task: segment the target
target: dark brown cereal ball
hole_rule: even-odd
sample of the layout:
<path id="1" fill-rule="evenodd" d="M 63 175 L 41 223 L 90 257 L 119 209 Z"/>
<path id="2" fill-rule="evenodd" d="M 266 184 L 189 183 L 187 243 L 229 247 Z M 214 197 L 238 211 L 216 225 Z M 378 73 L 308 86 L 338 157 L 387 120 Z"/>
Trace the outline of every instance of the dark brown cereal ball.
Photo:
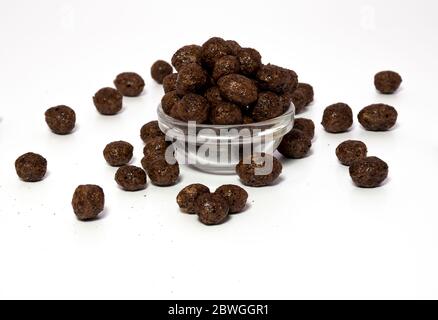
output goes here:
<path id="1" fill-rule="evenodd" d="M 177 103 L 175 103 L 170 111 L 169 116 L 175 119 L 180 120 L 181 120 L 181 119 L 179 115 L 180 101 Z"/>
<path id="2" fill-rule="evenodd" d="M 195 94 L 186 94 L 181 100 L 178 106 L 178 110 L 177 110 L 179 117 L 182 121 L 195 121 L 199 124 L 205 123 L 208 119 L 209 113 L 209 109 L 210 107 L 207 100 L 202 96 Z"/>
<path id="3" fill-rule="evenodd" d="M 240 65 L 241 73 L 245 75 L 250 76 L 255 75 L 260 68 L 262 64 L 261 61 L 261 57 L 260 53 L 256 50 L 252 48 L 242 48 L 238 53 L 237 57 L 240 63 Z"/>
<path id="4" fill-rule="evenodd" d="M 248 193 L 241 187 L 236 185 L 229 184 L 227 185 L 223 185 L 216 189 L 215 193 L 220 195 L 228 202 L 229 208 L 229 213 L 239 213 L 245 208 L 248 197 Z"/>
<path id="5" fill-rule="evenodd" d="M 197 197 L 195 208 L 195 212 L 198 216 L 201 222 L 206 225 L 216 225 L 221 223 L 225 221 L 228 216 L 229 210 L 229 206 L 227 201 L 221 196 L 217 194 L 211 193 L 203 193 Z"/>
<path id="6" fill-rule="evenodd" d="M 168 163 L 165 158 L 159 158 L 147 164 L 147 173 L 150 179 L 154 185 L 161 186 L 169 186 L 174 185 L 177 181 L 180 173 L 179 166 L 178 162 L 172 163 Z"/>
<path id="7" fill-rule="evenodd" d="M 252 118 L 257 122 L 268 120 L 280 116 L 283 112 L 283 106 L 280 98 L 277 94 L 267 91 L 269 92 L 263 92 L 258 95 L 257 101 L 252 111 Z"/>
<path id="8" fill-rule="evenodd" d="M 142 126 L 141 130 L 140 131 L 140 136 L 144 143 L 153 138 L 160 137 L 164 137 L 164 134 L 159 127 L 158 122 L 158 121 L 154 120 L 156 121 L 151 121 Z"/>
<path id="9" fill-rule="evenodd" d="M 358 115 L 358 119 L 360 123 L 366 130 L 373 131 L 385 131 L 391 129 L 395 124 L 397 120 L 398 114 L 395 108 L 391 106 L 384 104 L 373 104 L 364 108 L 360 111 Z"/>
<path id="10" fill-rule="evenodd" d="M 299 114 L 303 112 L 305 108 L 306 104 L 306 97 L 304 93 L 300 90 L 295 90 L 294 92 L 290 93 L 286 93 L 282 96 L 288 96 L 291 98 L 291 102 L 294 104 L 295 110 L 295 114 Z"/>
<path id="11" fill-rule="evenodd" d="M 151 67 L 151 76 L 157 83 L 162 84 L 163 82 L 164 77 L 168 76 L 168 75 L 172 74 L 173 70 L 172 66 L 167 62 L 162 60 L 157 60 Z"/>
<path id="12" fill-rule="evenodd" d="M 242 114 L 240 107 L 238 105 L 228 102 L 224 101 L 219 103 L 218 103 L 211 108 L 210 117 L 210 123 L 218 125 L 225 125 L 242 124 L 243 121 Z"/>
<path id="13" fill-rule="evenodd" d="M 179 72 L 183 65 L 194 63 L 201 64 L 201 53 L 202 49 L 200 46 L 196 45 L 188 45 L 183 47 L 176 51 L 171 60 L 172 64 L 178 72 Z"/>
<path id="14" fill-rule="evenodd" d="M 212 79 L 217 80 L 223 76 L 231 74 L 239 73 L 240 71 L 240 65 L 239 60 L 234 56 L 229 55 L 222 57 L 217 60 L 214 66 L 212 74 Z"/>
<path id="15" fill-rule="evenodd" d="M 78 220 L 84 221 L 96 219 L 98 216 L 104 209 L 105 198 L 103 189 L 99 186 L 95 185 L 79 185 L 75 190 L 72 200 L 72 206 L 75 214 Z"/>
<path id="16" fill-rule="evenodd" d="M 372 188 L 377 187 L 387 178 L 388 174 L 388 167 L 387 163 L 380 159 L 376 157 L 366 157 L 355 161 L 350 165 L 349 170 L 350 175 L 353 181 L 357 186 L 367 188 Z"/>
<path id="17" fill-rule="evenodd" d="M 374 84 L 377 90 L 384 94 L 391 94 L 395 92 L 399 87 L 402 81 L 402 80 L 401 76 L 397 73 L 393 71 L 381 71 L 376 74 L 374 78 Z"/>
<path id="18" fill-rule="evenodd" d="M 204 96 L 210 104 L 212 106 L 214 106 L 216 104 L 224 101 L 221 96 L 220 91 L 218 86 L 213 86 L 209 88 L 208 88 L 204 94 Z"/>
<path id="19" fill-rule="evenodd" d="M 47 124 L 53 133 L 63 135 L 71 133 L 75 126 L 76 116 L 74 110 L 67 106 L 62 105 L 50 108 L 45 112 L 45 119 Z"/>
<path id="20" fill-rule="evenodd" d="M 248 158 L 244 158 L 237 164 L 236 168 L 236 172 L 243 183 L 246 185 L 254 187 L 259 187 L 269 185 L 273 183 L 280 175 L 282 171 L 282 165 L 280 161 L 276 158 L 274 156 L 263 153 L 254 154 Z"/>
<path id="21" fill-rule="evenodd" d="M 302 131 L 297 129 L 293 129 L 284 136 L 279 146 L 278 145 L 278 150 L 281 154 L 287 158 L 294 159 L 299 159 L 305 157 L 309 151 L 311 147 L 311 139 Z"/>
<path id="22" fill-rule="evenodd" d="M 355 161 L 367 157 L 367 149 L 366 145 L 362 141 L 352 140 L 347 140 L 338 145 L 336 149 L 336 155 L 340 162 L 344 165 L 349 166 Z"/>
<path id="23" fill-rule="evenodd" d="M 145 162 L 150 162 L 158 158 L 162 158 L 165 156 L 167 148 L 169 147 L 169 142 L 166 141 L 164 137 L 156 137 L 148 140 L 145 145 L 143 149 L 144 159 Z"/>
<path id="24" fill-rule="evenodd" d="M 195 214 L 195 206 L 197 198 L 202 194 L 206 193 L 209 194 L 210 192 L 209 188 L 202 184 L 192 184 L 187 186 L 181 190 L 178 194 L 176 199 L 179 206 L 184 212 L 191 214 Z"/>
<path id="25" fill-rule="evenodd" d="M 163 110 L 166 114 L 170 115 L 173 107 L 181 100 L 180 96 L 178 95 L 176 91 L 169 91 L 162 97 L 161 104 Z"/>
<path id="26" fill-rule="evenodd" d="M 41 181 L 44 177 L 46 173 L 47 169 L 47 160 L 43 157 L 41 155 L 30 152 L 22 155 L 15 161 L 15 167 L 17 175 L 25 182 L 36 182 Z"/>
<path id="27" fill-rule="evenodd" d="M 230 50 L 232 55 L 237 56 L 240 50 L 242 49 L 238 42 L 237 42 L 233 40 L 226 40 L 226 43 Z"/>
<path id="28" fill-rule="evenodd" d="M 344 103 L 337 103 L 327 107 L 324 111 L 322 120 L 321 124 L 322 124 L 326 131 L 333 133 L 338 133 L 347 131 L 351 127 L 353 123 L 352 109 L 348 105 Z"/>
<path id="29" fill-rule="evenodd" d="M 232 53 L 230 48 L 225 40 L 221 38 L 217 37 L 213 37 L 208 40 L 202 45 L 202 49 L 201 54 L 203 63 L 207 68 L 212 69 L 214 66 L 217 60 L 224 56 L 229 55 Z"/>
<path id="30" fill-rule="evenodd" d="M 293 128 L 296 129 L 300 130 L 307 135 L 310 140 L 312 140 L 314 136 L 315 127 L 314 123 L 311 119 L 303 118 L 296 118 L 294 122 Z"/>
<path id="31" fill-rule="evenodd" d="M 296 88 L 298 84 L 298 76 L 294 71 L 274 65 L 270 64 L 266 65 L 262 65 L 258 71 L 256 76 L 259 85 L 262 90 L 266 90 L 273 91 L 280 94 L 287 92 L 293 92 Z"/>
<path id="32" fill-rule="evenodd" d="M 217 83 L 220 91 L 221 95 L 230 101 L 242 106 L 248 105 L 256 101 L 258 96 L 258 91 L 256 86 L 254 82 L 250 79 L 244 76 L 236 74 L 230 74 L 232 75 L 227 75 L 219 79 Z"/>
<path id="33" fill-rule="evenodd" d="M 114 115 L 118 113 L 122 108 L 123 95 L 117 90 L 112 88 L 107 87 L 101 89 L 94 95 L 93 100 L 95 106 L 98 112 L 104 115 Z"/>
<path id="34" fill-rule="evenodd" d="M 202 91 L 205 87 L 207 82 L 207 74 L 201 66 L 195 63 L 190 63 L 192 64 L 187 64 L 182 67 L 179 72 L 176 83 L 176 89 L 178 94 L 183 95 L 190 93 L 194 93 Z"/>
<path id="35" fill-rule="evenodd" d="M 108 164 L 112 166 L 120 166 L 128 164 L 131 160 L 133 155 L 133 147 L 130 143 L 123 141 L 115 141 L 107 144 L 103 151 L 104 157 Z"/>
<path id="36" fill-rule="evenodd" d="M 296 90 L 302 91 L 305 97 L 306 102 L 306 106 L 313 102 L 314 96 L 314 92 L 313 88 L 310 84 L 306 83 L 298 83 Z"/>
<path id="37" fill-rule="evenodd" d="M 120 187 L 126 191 L 136 191 L 144 189 L 146 187 L 147 179 L 145 171 L 141 168 L 134 166 L 130 165 L 121 166 L 117 171 L 115 175 L 115 180 Z"/>
<path id="38" fill-rule="evenodd" d="M 292 100 L 293 100 L 292 93 L 287 92 L 285 93 L 280 95 L 280 99 L 283 109 L 283 113 L 287 112 L 291 106 Z M 297 113 L 296 110 L 296 106 L 295 109 L 295 113 Z M 295 104 L 294 105 L 295 107 Z"/>
<path id="39" fill-rule="evenodd" d="M 168 75 L 163 78 L 163 89 L 165 93 L 176 90 L 176 82 L 178 75 L 177 73 L 173 73 Z"/>
<path id="40" fill-rule="evenodd" d="M 130 72 L 125 72 L 127 73 L 122 73 L 118 75 L 114 81 L 114 84 L 119 92 L 124 96 L 131 97 L 137 97 L 142 93 L 145 86 L 145 83 L 142 77 L 136 73 Z"/>

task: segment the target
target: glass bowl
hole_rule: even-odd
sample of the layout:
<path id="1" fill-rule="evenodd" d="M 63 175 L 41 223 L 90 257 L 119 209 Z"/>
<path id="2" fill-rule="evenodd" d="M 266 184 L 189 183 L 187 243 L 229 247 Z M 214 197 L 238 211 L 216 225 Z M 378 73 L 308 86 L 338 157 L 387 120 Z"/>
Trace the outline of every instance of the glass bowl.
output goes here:
<path id="1" fill-rule="evenodd" d="M 249 124 L 231 125 L 223 125 L 197 124 L 193 122 L 185 122 L 175 119 L 164 113 L 161 104 L 157 108 L 159 128 L 166 134 L 166 139 L 173 142 L 175 153 L 175 157 L 180 164 L 187 164 L 206 172 L 220 174 L 231 174 L 235 173 L 235 167 L 242 156 L 256 152 L 273 153 L 280 143 L 284 135 L 292 129 L 294 121 L 295 108 L 292 103 L 285 113 L 278 117 L 266 121 Z"/>

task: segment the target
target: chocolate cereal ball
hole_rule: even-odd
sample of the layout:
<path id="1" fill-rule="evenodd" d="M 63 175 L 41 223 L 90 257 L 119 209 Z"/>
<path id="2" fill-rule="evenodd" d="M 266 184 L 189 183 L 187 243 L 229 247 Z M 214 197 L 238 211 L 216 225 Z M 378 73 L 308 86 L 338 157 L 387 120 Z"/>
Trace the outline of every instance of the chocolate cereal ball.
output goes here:
<path id="1" fill-rule="evenodd" d="M 248 193 L 242 188 L 240 186 L 228 184 L 229 185 L 223 185 L 216 189 L 215 193 L 220 195 L 228 202 L 229 208 L 229 214 L 235 213 L 239 213 L 245 208 L 248 197 Z"/>
<path id="2" fill-rule="evenodd" d="M 314 135 L 315 127 L 314 123 L 311 119 L 303 118 L 298 118 L 294 120 L 294 123 L 293 128 L 296 129 L 300 130 L 307 135 L 307 137 L 311 140 L 313 139 Z"/>
<path id="3" fill-rule="evenodd" d="M 336 149 L 336 155 L 339 160 L 343 165 L 350 166 L 354 161 L 365 158 L 367 155 L 367 148 L 365 144 L 361 141 L 353 140 L 347 140 L 338 145 Z"/>
<path id="4" fill-rule="evenodd" d="M 162 60 L 156 60 L 151 67 L 151 76 L 157 83 L 162 84 L 165 76 L 172 74 L 173 70 L 172 66 L 167 62 Z"/>
<path id="5" fill-rule="evenodd" d="M 280 116 L 283 112 L 283 108 L 280 97 L 274 93 L 269 91 L 267 92 L 263 92 L 258 95 L 257 101 L 252 111 L 252 118 L 257 122 L 268 120 Z"/>
<path id="6" fill-rule="evenodd" d="M 63 135 L 71 133 L 75 126 L 76 116 L 74 110 L 67 106 L 62 105 L 50 108 L 45 112 L 45 119 L 47 124 L 53 133 Z"/>
<path id="7" fill-rule="evenodd" d="M 115 175 L 115 180 L 122 189 L 126 191 L 136 191 L 144 189 L 146 185 L 147 180 L 145 171 L 141 168 L 134 166 L 130 165 L 121 166 L 117 171 Z"/>
<path id="8" fill-rule="evenodd" d="M 93 98 L 94 104 L 98 112 L 104 115 L 114 115 L 119 112 L 122 108 L 122 104 L 123 98 L 122 94 L 117 90 L 112 88 L 107 87 L 101 89 L 97 92 Z"/>
<path id="9" fill-rule="evenodd" d="M 214 66 L 212 74 L 212 79 L 217 80 L 223 76 L 240 72 L 240 65 L 239 60 L 234 56 L 228 55 L 223 57 L 222 57 L 217 60 Z"/>
<path id="10" fill-rule="evenodd" d="M 292 93 L 286 92 L 286 93 L 279 95 L 283 109 L 283 113 L 287 112 L 291 106 L 292 101 L 293 103 L 293 98 Z M 298 113 L 295 105 L 294 103 L 295 110 L 295 114 L 297 114 Z"/>
<path id="11" fill-rule="evenodd" d="M 104 192 L 102 188 L 96 185 L 79 185 L 75 190 L 72 200 L 72 206 L 75 214 L 78 220 L 84 221 L 96 219 L 99 214 L 104 210 L 104 205 L 105 199 Z"/>
<path id="12" fill-rule="evenodd" d="M 47 160 L 39 154 L 31 153 L 32 152 L 21 155 L 15 162 L 15 166 L 16 172 L 20 179 L 26 182 L 36 182 L 41 181 L 44 177 L 46 173 L 47 169 Z"/>
<path id="13" fill-rule="evenodd" d="M 133 154 L 133 147 L 130 143 L 123 141 L 116 141 L 108 144 L 104 149 L 103 154 L 105 159 L 109 165 L 114 166 L 120 166 L 128 164 L 132 158 Z"/>
<path id="14" fill-rule="evenodd" d="M 238 52 L 237 57 L 240 63 L 240 65 L 241 73 L 248 76 L 252 76 L 255 75 L 261 66 L 262 65 L 261 61 L 261 57 L 260 53 L 256 50 L 252 48 L 243 48 Z"/>
<path id="15" fill-rule="evenodd" d="M 256 76 L 259 85 L 262 90 L 267 90 L 275 92 L 281 94 L 287 92 L 292 92 L 296 89 L 298 82 L 298 76 L 294 71 L 274 65 L 270 64 L 266 65 L 262 65 L 258 71 Z"/>
<path id="16" fill-rule="evenodd" d="M 209 194 L 210 192 L 209 188 L 202 184 L 191 184 L 182 189 L 178 194 L 176 199 L 178 204 L 182 211 L 191 214 L 195 214 L 195 206 L 197 198 L 202 194 L 206 193 Z"/>
<path id="17" fill-rule="evenodd" d="M 143 151 L 144 157 L 142 161 L 142 163 L 149 163 L 159 158 L 164 158 L 166 153 L 167 148 L 169 147 L 169 143 L 166 141 L 164 137 L 156 137 L 148 140 L 145 145 Z M 143 167 L 146 169 L 145 165 Z"/>
<path id="18" fill-rule="evenodd" d="M 154 120 L 156 121 L 151 121 L 142 126 L 141 130 L 140 131 L 140 136 L 143 141 L 143 142 L 147 143 L 150 139 L 158 137 L 162 137 L 166 136 L 164 134 L 159 127 L 158 122 L 158 121 Z"/>
<path id="19" fill-rule="evenodd" d="M 243 183 L 246 185 L 254 187 L 259 187 L 269 185 L 273 183 L 280 175 L 282 171 L 282 165 L 280 161 L 273 156 L 263 153 L 259 153 L 257 154 L 253 154 L 251 157 L 242 159 L 236 166 L 236 172 Z"/>
<path id="20" fill-rule="evenodd" d="M 142 77 L 136 73 L 130 72 L 125 72 L 127 73 L 122 73 L 118 75 L 114 81 L 114 84 L 117 89 L 123 96 L 132 97 L 137 97 L 142 93 L 145 86 L 145 83 Z"/>
<path id="21" fill-rule="evenodd" d="M 150 179 L 154 185 L 161 186 L 169 186 L 174 185 L 177 181 L 180 173 L 179 166 L 177 162 L 173 163 L 169 163 L 163 158 L 159 158 L 147 164 L 147 173 Z"/>
<path id="22" fill-rule="evenodd" d="M 161 104 L 163 110 L 166 114 L 170 115 L 172 111 L 172 110 L 175 106 L 180 100 L 180 98 L 176 91 L 171 91 L 169 92 L 168 92 L 162 97 Z"/>
<path id="23" fill-rule="evenodd" d="M 176 90 L 176 82 L 178 75 L 177 73 L 173 73 L 168 75 L 163 78 L 163 89 L 165 93 Z"/>
<path id="24" fill-rule="evenodd" d="M 224 101 L 221 96 L 220 92 L 219 87 L 215 86 L 213 86 L 206 90 L 206 91 L 204 94 L 204 96 L 207 100 L 211 106 L 217 105 L 216 104 Z"/>
<path id="25" fill-rule="evenodd" d="M 213 37 L 208 40 L 202 45 L 202 49 L 201 53 L 203 65 L 212 70 L 217 60 L 227 55 L 231 55 L 231 50 L 227 43 L 224 39 L 217 37 Z"/>
<path id="26" fill-rule="evenodd" d="M 204 123 L 208 120 L 209 112 L 209 105 L 207 100 L 202 96 L 195 94 L 186 94 L 181 100 L 178 106 L 178 110 L 177 110 L 179 117 L 182 121 L 194 121 L 200 124 Z"/>
<path id="27" fill-rule="evenodd" d="M 176 51 L 171 60 L 172 64 L 179 73 L 180 70 L 184 65 L 194 63 L 201 64 L 201 53 L 202 49 L 200 46 L 196 45 L 188 45 L 183 47 Z"/>
<path id="28" fill-rule="evenodd" d="M 242 106 L 248 105 L 256 101 L 258 97 L 258 92 L 256 86 L 252 80 L 244 76 L 236 74 L 230 74 L 232 75 L 227 75 L 219 79 L 217 83 L 220 91 L 221 95 L 230 101 Z"/>
<path id="29" fill-rule="evenodd" d="M 237 56 L 240 50 L 242 49 L 238 42 L 237 42 L 233 40 L 227 40 L 225 41 L 230 50 L 232 55 Z"/>
<path id="30" fill-rule="evenodd" d="M 376 157 L 367 157 L 355 161 L 350 165 L 349 170 L 350 175 L 353 181 L 357 186 L 367 188 L 372 188 L 377 187 L 387 178 L 388 174 L 388 167 L 387 163 L 380 159 Z"/>
<path id="31" fill-rule="evenodd" d="M 204 193 L 199 195 L 196 201 L 195 211 L 199 218 L 202 223 L 206 225 L 216 225 L 221 223 L 225 221 L 228 215 L 229 211 L 229 206 L 226 200 L 221 196 L 217 194 L 211 193 Z"/>
<path id="32" fill-rule="evenodd" d="M 393 71 L 381 71 L 376 74 L 374 78 L 374 84 L 377 90 L 384 94 L 391 94 L 395 92 L 399 87 L 402 81 L 402 80 L 401 76 L 397 73 Z"/>
<path id="33" fill-rule="evenodd" d="M 314 95 L 312 86 L 306 83 L 298 83 L 297 88 L 291 93 L 292 101 L 295 106 L 295 110 L 297 114 L 302 112 L 313 100 Z"/>
<path id="34" fill-rule="evenodd" d="M 386 131 L 392 128 L 395 124 L 397 120 L 398 114 L 395 108 L 391 106 L 384 104 L 373 104 L 364 108 L 360 111 L 358 115 L 358 119 L 360 123 L 366 130 L 373 131 Z"/>
<path id="35" fill-rule="evenodd" d="M 348 105 L 344 103 L 337 103 L 327 107 L 324 111 L 322 120 L 321 124 L 322 124 L 326 131 L 333 133 L 338 133 L 347 131 L 351 127 L 353 123 L 352 109 Z"/>
<path id="36" fill-rule="evenodd" d="M 243 121 L 242 114 L 240 107 L 235 104 L 229 102 L 225 102 L 218 103 L 211 108 L 210 117 L 210 123 L 218 125 L 225 125 L 242 124 Z"/>
<path id="37" fill-rule="evenodd" d="M 311 147 L 311 139 L 302 131 L 297 129 L 293 129 L 284 136 L 279 146 L 278 145 L 278 150 L 281 154 L 287 158 L 295 159 L 299 159 L 305 157 L 309 151 Z"/>
<path id="38" fill-rule="evenodd" d="M 207 74 L 201 66 L 195 63 L 190 63 L 192 64 L 187 64 L 182 67 L 179 72 L 176 83 L 176 90 L 179 95 L 184 95 L 190 93 L 194 93 L 202 91 L 205 87 L 207 82 Z"/>

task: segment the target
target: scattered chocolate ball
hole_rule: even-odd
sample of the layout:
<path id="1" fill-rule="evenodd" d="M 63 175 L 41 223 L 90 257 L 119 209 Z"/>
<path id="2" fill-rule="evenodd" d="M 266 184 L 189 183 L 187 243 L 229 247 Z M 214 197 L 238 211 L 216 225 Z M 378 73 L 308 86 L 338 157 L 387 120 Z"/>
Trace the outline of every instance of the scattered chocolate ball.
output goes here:
<path id="1" fill-rule="evenodd" d="M 179 166 L 177 162 L 173 163 L 168 163 L 165 158 L 159 158 L 147 164 L 147 173 L 150 179 L 154 185 L 161 186 L 169 186 L 174 185 L 177 181 L 180 173 Z"/>
<path id="2" fill-rule="evenodd" d="M 228 184 L 229 185 L 223 185 L 216 189 L 215 193 L 220 195 L 228 202 L 229 208 L 229 214 L 235 213 L 239 213 L 245 208 L 248 197 L 248 193 L 242 188 L 240 186 Z"/>
<path id="3" fill-rule="evenodd" d="M 312 140 L 314 136 L 315 127 L 314 123 L 311 119 L 303 118 L 296 118 L 294 121 L 294 123 L 293 128 L 296 129 L 300 130 L 307 135 L 310 140 Z"/>
<path id="4" fill-rule="evenodd" d="M 240 107 L 235 104 L 229 102 L 225 102 L 218 103 L 211 108 L 210 117 L 210 123 L 218 125 L 225 125 L 242 124 L 243 122 L 242 113 Z"/>
<path id="5" fill-rule="evenodd" d="M 145 145 L 143 151 L 144 157 L 142 161 L 142 163 L 149 163 L 159 158 L 164 158 L 166 151 L 169 146 L 169 144 L 165 139 L 164 137 L 156 137 L 148 140 Z M 145 165 L 143 167 L 146 169 Z"/>
<path id="6" fill-rule="evenodd" d="M 392 128 L 395 124 L 397 120 L 398 114 L 395 108 L 391 106 L 384 104 L 373 104 L 364 108 L 359 112 L 358 116 L 358 120 L 363 127 L 367 130 L 372 131 L 386 131 Z"/>
<path id="7" fill-rule="evenodd" d="M 324 111 L 323 115 L 322 124 L 326 131 L 333 133 L 338 133 L 347 131 L 351 127 L 353 123 L 352 109 L 348 105 L 344 103 L 337 103 L 327 107 Z"/>
<path id="8" fill-rule="evenodd" d="M 236 166 L 236 172 L 244 184 L 250 186 L 255 187 L 259 187 L 269 185 L 273 183 L 280 175 L 282 171 L 282 165 L 280 161 L 273 156 L 263 153 L 259 153 L 257 154 L 253 154 L 249 159 L 247 158 L 242 159 Z"/>
<path id="9" fill-rule="evenodd" d="M 162 60 L 157 60 L 151 67 L 151 76 L 157 83 L 162 84 L 163 82 L 164 77 L 168 76 L 168 75 L 172 74 L 173 70 L 172 66 L 168 63 L 167 62 Z"/>
<path id="10" fill-rule="evenodd" d="M 20 179 L 26 182 L 36 182 L 41 181 L 44 177 L 46 173 L 47 169 L 47 160 L 39 154 L 31 153 L 32 152 L 21 155 L 15 162 L 15 166 L 16 172 Z"/>
<path id="11" fill-rule="evenodd" d="M 211 69 L 213 68 L 217 60 L 218 60 L 224 56 L 229 55 L 232 53 L 230 48 L 225 40 L 221 38 L 217 37 L 213 37 L 208 40 L 202 45 L 202 49 L 201 54 L 203 64 L 208 68 Z"/>
<path id="12" fill-rule="evenodd" d="M 227 40 L 225 41 L 230 50 L 232 55 L 237 56 L 240 50 L 242 49 L 238 42 L 237 42 L 233 40 Z"/>
<path id="13" fill-rule="evenodd" d="M 308 106 L 313 100 L 314 94 L 312 86 L 306 83 L 298 83 L 297 87 L 293 92 L 291 95 L 292 101 L 293 102 L 295 106 L 295 110 L 297 114 L 303 112 L 306 106 Z"/>
<path id="14" fill-rule="evenodd" d="M 336 149 L 336 155 L 339 160 L 343 165 L 350 166 L 354 161 L 365 158 L 367 155 L 367 147 L 363 142 L 355 140 L 347 140 L 338 145 Z"/>
<path id="15" fill-rule="evenodd" d="M 107 87 L 102 89 L 97 92 L 93 98 L 94 104 L 98 112 L 104 115 L 114 115 L 118 113 L 122 108 L 123 95 L 117 90 L 112 88 Z"/>
<path id="16" fill-rule="evenodd" d="M 146 185 L 147 180 L 145 171 L 141 168 L 134 166 L 130 165 L 121 166 L 117 171 L 115 175 L 115 180 L 119 186 L 123 189 L 127 191 L 136 191 L 144 189 Z"/>
<path id="17" fill-rule="evenodd" d="M 239 60 L 234 56 L 229 55 L 221 57 L 217 60 L 214 66 L 212 74 L 212 79 L 217 80 L 223 76 L 231 74 L 239 73 L 240 71 L 240 65 Z"/>
<path id="18" fill-rule="evenodd" d="M 188 45 L 183 47 L 176 51 L 171 60 L 172 64 L 179 73 L 180 70 L 184 65 L 194 63 L 201 64 L 201 53 L 202 49 L 200 46 L 196 45 Z"/>
<path id="19" fill-rule="evenodd" d="M 295 159 L 299 159 L 305 157 L 309 151 L 311 147 L 311 139 L 302 131 L 297 129 L 293 129 L 284 136 L 279 146 L 278 145 L 278 150 L 281 154 L 287 158 Z"/>
<path id="20" fill-rule="evenodd" d="M 142 93 L 145 86 L 145 83 L 142 77 L 136 73 L 130 72 L 125 72 L 127 73 L 122 73 L 118 75 L 114 81 L 114 84 L 117 89 L 123 96 L 130 97 L 137 97 Z"/>
<path id="21" fill-rule="evenodd" d="M 207 74 L 201 66 L 195 63 L 190 63 L 192 64 L 187 64 L 181 67 L 180 71 L 179 71 L 176 83 L 176 90 L 179 95 L 184 95 L 190 93 L 196 93 L 201 91 L 204 89 L 207 82 Z"/>
<path id="22" fill-rule="evenodd" d="M 181 100 L 179 96 L 176 91 L 168 91 L 163 97 L 161 101 L 161 105 L 164 112 L 169 115 L 172 113 L 172 110 L 179 101 Z"/>
<path id="23" fill-rule="evenodd" d="M 395 92 L 399 87 L 402 81 L 402 80 L 401 76 L 397 73 L 393 71 L 381 71 L 376 74 L 374 78 L 374 84 L 377 90 L 384 94 L 391 94 Z"/>
<path id="24" fill-rule="evenodd" d="M 219 87 L 215 86 L 213 86 L 206 90 L 206 91 L 204 94 L 204 96 L 207 100 L 211 106 L 213 106 L 224 101 L 221 96 L 220 92 Z"/>
<path id="25" fill-rule="evenodd" d="M 283 108 L 281 100 L 279 96 L 272 92 L 263 92 L 258 95 L 257 101 L 252 111 L 252 118 L 257 122 L 263 121 L 278 117 L 283 113 Z"/>
<path id="26" fill-rule="evenodd" d="M 221 196 L 217 194 L 211 193 L 203 193 L 197 197 L 195 211 L 199 218 L 202 223 L 206 225 L 216 225 L 221 223 L 225 221 L 228 216 L 229 210 L 229 206 L 226 200 Z"/>
<path id="27" fill-rule="evenodd" d="M 256 86 L 252 80 L 244 76 L 236 74 L 230 74 L 232 75 L 227 75 L 219 79 L 217 83 L 220 91 L 221 95 L 230 101 L 242 106 L 248 105 L 256 101 L 258 97 L 258 91 Z"/>
<path id="28" fill-rule="evenodd" d="M 75 127 L 76 117 L 74 110 L 67 106 L 62 105 L 50 108 L 45 112 L 45 119 L 47 124 L 53 133 L 63 135 L 71 133 Z"/>
<path id="29" fill-rule="evenodd" d="M 195 94 L 186 94 L 179 103 L 177 113 L 178 111 L 179 118 L 183 121 L 194 121 L 200 124 L 204 123 L 208 120 L 209 112 L 210 107 L 207 100 L 202 96 Z"/>
<path id="30" fill-rule="evenodd" d="M 252 48 L 243 48 L 238 52 L 237 56 L 238 60 L 240 63 L 240 69 L 243 75 L 251 76 L 255 75 L 260 68 L 262 64 L 261 61 L 261 57 L 260 53 L 256 50 Z"/>
<path id="31" fill-rule="evenodd" d="M 79 185 L 75 190 L 72 200 L 72 206 L 75 214 L 78 220 L 84 221 L 96 219 L 99 214 L 104 210 L 104 205 L 105 199 L 104 192 L 102 188 L 96 185 Z"/>
<path id="32" fill-rule="evenodd" d="M 199 196 L 204 193 L 208 194 L 211 192 L 207 186 L 200 184 L 191 184 L 182 189 L 178 194 L 176 199 L 179 206 L 183 211 L 187 213 L 192 214 L 196 213 L 195 210 L 196 201 Z"/>
<path id="33" fill-rule="evenodd" d="M 140 136 L 143 141 L 143 142 L 147 143 L 150 139 L 158 137 L 162 137 L 166 136 L 164 134 L 159 127 L 158 122 L 159 121 L 151 121 L 142 126 L 141 130 L 140 131 Z"/>
<path id="34" fill-rule="evenodd" d="M 163 78 L 163 89 L 165 93 L 169 92 L 177 90 L 176 89 L 176 83 L 178 75 L 177 73 L 173 73 L 168 75 Z"/>
<path id="35" fill-rule="evenodd" d="M 120 166 L 128 164 L 131 160 L 133 156 L 133 147 L 130 143 L 123 141 L 116 141 L 110 143 L 105 146 L 103 153 L 104 157 L 108 164 L 112 166 Z"/>
<path id="36" fill-rule="evenodd" d="M 365 188 L 372 188 L 377 187 L 387 178 L 388 174 L 388 167 L 387 163 L 380 159 L 376 157 L 367 157 L 355 161 L 350 165 L 349 170 L 350 175 L 353 181 L 357 186 Z"/>
<path id="37" fill-rule="evenodd" d="M 263 90 L 267 90 L 275 92 L 281 94 L 287 92 L 293 92 L 296 88 L 298 84 L 298 79 L 297 75 L 294 71 L 274 65 L 269 64 L 267 65 L 262 65 L 258 71 L 256 76 L 260 87 Z"/>

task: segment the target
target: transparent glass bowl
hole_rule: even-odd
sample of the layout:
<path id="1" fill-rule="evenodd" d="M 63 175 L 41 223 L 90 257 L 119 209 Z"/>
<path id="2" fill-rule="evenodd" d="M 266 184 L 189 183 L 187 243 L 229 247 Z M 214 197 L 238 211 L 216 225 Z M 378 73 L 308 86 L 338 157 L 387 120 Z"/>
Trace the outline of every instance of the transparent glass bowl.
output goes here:
<path id="1" fill-rule="evenodd" d="M 157 110 L 159 127 L 166 135 L 166 139 L 173 141 L 176 158 L 180 164 L 188 164 L 200 170 L 211 173 L 224 174 L 231 174 L 235 173 L 235 167 L 241 157 L 249 152 L 259 152 L 272 153 L 279 145 L 284 135 L 292 129 L 294 121 L 295 108 L 292 103 L 290 107 L 285 113 L 278 117 L 266 121 L 249 124 L 233 125 L 214 125 L 206 124 L 194 125 L 194 123 L 180 121 L 165 114 L 160 104 Z"/>

